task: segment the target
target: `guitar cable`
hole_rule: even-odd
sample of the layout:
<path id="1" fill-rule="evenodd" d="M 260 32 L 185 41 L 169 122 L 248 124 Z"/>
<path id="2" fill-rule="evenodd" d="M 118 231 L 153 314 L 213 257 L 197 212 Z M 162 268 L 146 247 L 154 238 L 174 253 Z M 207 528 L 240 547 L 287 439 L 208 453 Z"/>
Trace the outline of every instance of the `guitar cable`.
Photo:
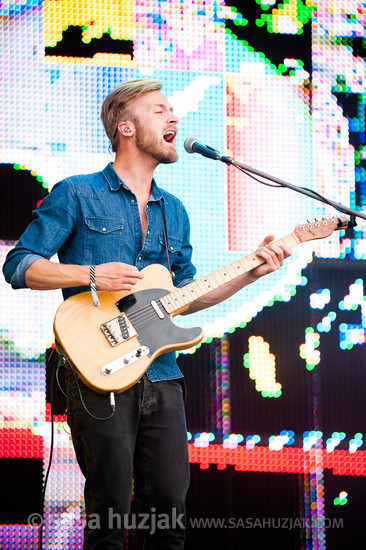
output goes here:
<path id="1" fill-rule="evenodd" d="M 39 550 L 43 550 L 43 530 L 45 507 L 45 500 L 47 485 L 52 463 L 54 444 L 54 380 L 57 379 L 58 386 L 62 393 L 67 397 L 59 382 L 58 373 L 61 367 L 59 366 L 53 366 L 52 370 L 50 391 L 51 435 L 49 460 L 41 493 L 41 520 L 39 532 L 38 546 Z M 83 399 L 78 378 L 72 365 L 68 359 L 63 353 L 62 350 L 58 350 L 62 355 L 64 362 L 68 364 L 72 372 L 76 382 L 81 403 L 86 413 L 94 419 L 100 421 L 108 420 L 114 416 L 116 408 L 115 405 L 115 397 L 114 392 L 110 392 L 109 397 L 112 411 L 110 415 L 106 417 L 98 417 L 92 414 L 88 409 Z M 50 361 L 55 351 L 53 348 L 50 358 Z"/>
<path id="2" fill-rule="evenodd" d="M 58 352 L 62 355 L 64 363 L 68 365 L 71 370 L 75 380 L 77 387 L 81 403 L 84 409 L 89 416 L 95 420 L 101 421 L 105 421 L 110 419 L 114 416 L 116 408 L 115 405 L 115 396 L 114 392 L 109 392 L 109 399 L 111 410 L 112 411 L 110 415 L 106 417 L 99 417 L 92 414 L 87 407 L 84 401 L 81 390 L 78 377 L 72 364 L 62 351 L 58 346 Z"/>
<path id="3" fill-rule="evenodd" d="M 54 402 L 53 395 L 54 389 L 55 369 L 53 366 L 52 370 L 51 381 L 50 393 L 51 419 L 51 434 L 50 449 L 49 460 L 41 493 L 41 520 L 39 532 L 39 537 L 38 544 L 39 550 L 43 550 L 43 533 L 44 517 L 45 509 L 44 511 L 45 503 L 46 489 L 51 468 L 53 455 L 54 443 Z M 51 353 L 50 362 L 54 353 L 54 348 Z"/>

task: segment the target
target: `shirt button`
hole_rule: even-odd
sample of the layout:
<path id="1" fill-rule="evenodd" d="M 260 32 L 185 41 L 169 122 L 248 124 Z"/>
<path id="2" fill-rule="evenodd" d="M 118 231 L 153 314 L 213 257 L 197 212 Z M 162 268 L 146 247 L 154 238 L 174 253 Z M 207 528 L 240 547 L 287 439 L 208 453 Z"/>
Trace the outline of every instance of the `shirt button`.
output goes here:
<path id="1" fill-rule="evenodd" d="M 150 231 L 148 229 L 147 234 L 150 234 Z"/>
<path id="2" fill-rule="evenodd" d="M 105 226 L 104 228 L 103 226 L 102 231 L 105 232 L 106 230 Z"/>
<path id="3" fill-rule="evenodd" d="M 139 259 L 140 262 L 142 259 L 141 255 L 138 259 Z"/>
<path id="4" fill-rule="evenodd" d="M 131 203 L 134 203 L 136 201 L 133 199 L 131 199 Z"/>
<path id="5" fill-rule="evenodd" d="M 170 250 L 172 250 L 173 252 L 173 247 L 171 245 Z"/>

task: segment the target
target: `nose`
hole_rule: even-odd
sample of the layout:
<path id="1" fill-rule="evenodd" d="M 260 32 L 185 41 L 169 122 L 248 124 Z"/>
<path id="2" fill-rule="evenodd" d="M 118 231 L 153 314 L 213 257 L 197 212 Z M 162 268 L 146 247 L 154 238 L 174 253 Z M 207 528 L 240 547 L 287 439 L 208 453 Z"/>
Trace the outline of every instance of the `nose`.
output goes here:
<path id="1" fill-rule="evenodd" d="M 177 124 L 179 121 L 180 119 L 172 110 L 169 116 L 169 123 L 172 124 Z"/>

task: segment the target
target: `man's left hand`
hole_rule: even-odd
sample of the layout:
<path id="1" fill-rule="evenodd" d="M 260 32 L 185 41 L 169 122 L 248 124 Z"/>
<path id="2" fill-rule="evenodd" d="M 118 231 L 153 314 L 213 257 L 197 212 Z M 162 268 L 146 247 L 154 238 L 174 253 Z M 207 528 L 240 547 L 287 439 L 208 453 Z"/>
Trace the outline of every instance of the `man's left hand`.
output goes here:
<path id="1" fill-rule="evenodd" d="M 288 258 L 292 254 L 292 250 L 286 246 L 273 243 L 274 237 L 273 235 L 267 235 L 257 249 L 256 254 L 265 260 L 265 263 L 264 263 L 250 271 L 250 273 L 254 280 L 259 278 L 276 270 L 283 265 L 284 259 Z"/>

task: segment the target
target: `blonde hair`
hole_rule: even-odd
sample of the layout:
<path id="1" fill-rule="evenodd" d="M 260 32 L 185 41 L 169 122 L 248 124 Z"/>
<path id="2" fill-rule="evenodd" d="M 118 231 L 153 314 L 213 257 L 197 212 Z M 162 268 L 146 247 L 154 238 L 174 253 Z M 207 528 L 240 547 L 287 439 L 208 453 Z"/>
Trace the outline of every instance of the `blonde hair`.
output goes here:
<path id="1" fill-rule="evenodd" d="M 137 79 L 125 82 L 114 89 L 107 95 L 102 104 L 101 117 L 106 133 L 111 143 L 112 149 L 116 153 L 119 141 L 118 124 L 126 117 L 133 118 L 132 105 L 139 95 L 155 91 L 160 91 L 162 87 L 161 82 L 153 79 Z"/>

